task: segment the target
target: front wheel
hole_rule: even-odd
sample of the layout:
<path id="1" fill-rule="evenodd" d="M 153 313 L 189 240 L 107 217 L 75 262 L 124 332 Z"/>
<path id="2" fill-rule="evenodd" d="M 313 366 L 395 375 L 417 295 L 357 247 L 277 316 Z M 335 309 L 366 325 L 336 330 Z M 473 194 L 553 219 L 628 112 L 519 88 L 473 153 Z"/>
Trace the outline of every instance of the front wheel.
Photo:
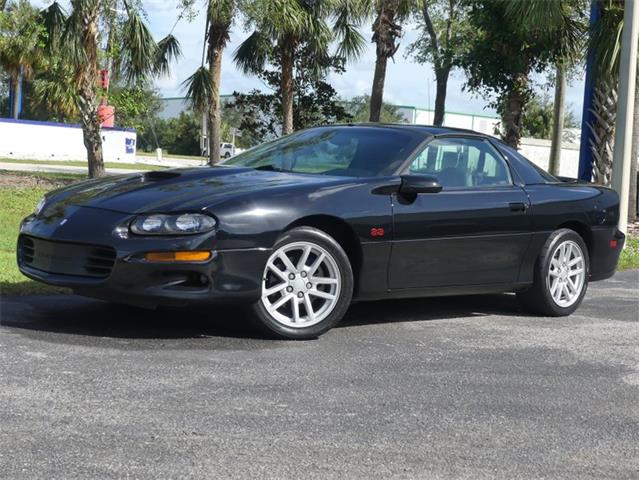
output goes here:
<path id="1" fill-rule="evenodd" d="M 317 229 L 309 227 L 300 227 L 288 231 L 280 238 L 266 264 L 263 273 L 261 298 L 254 304 L 253 309 L 260 326 L 278 337 L 301 340 L 315 338 L 336 325 L 343 317 L 350 304 L 353 290 L 353 274 L 349 260 L 343 249 L 332 237 Z"/>
<path id="2" fill-rule="evenodd" d="M 548 316 L 564 316 L 569 315 L 577 309 L 581 303 L 587 290 L 589 273 L 589 261 L 588 250 L 581 236 L 571 229 L 561 229 L 553 232 L 545 244 L 537 261 L 534 274 L 534 285 L 528 290 L 517 294 L 520 301 L 530 310 Z"/>

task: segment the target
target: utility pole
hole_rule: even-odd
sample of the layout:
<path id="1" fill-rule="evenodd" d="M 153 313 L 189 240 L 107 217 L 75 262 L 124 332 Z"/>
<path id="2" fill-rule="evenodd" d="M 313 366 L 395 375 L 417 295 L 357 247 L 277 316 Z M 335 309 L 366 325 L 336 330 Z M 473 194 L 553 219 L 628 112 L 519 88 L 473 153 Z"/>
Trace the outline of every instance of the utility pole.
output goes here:
<path id="1" fill-rule="evenodd" d="M 613 161 L 612 186 L 618 193 L 620 197 L 620 216 L 618 228 L 626 235 L 628 218 L 629 185 L 632 156 L 632 146 L 635 78 L 638 49 L 639 18 L 640 12 L 637 0 L 625 1 L 620 64 L 619 83 L 615 138 Z"/>

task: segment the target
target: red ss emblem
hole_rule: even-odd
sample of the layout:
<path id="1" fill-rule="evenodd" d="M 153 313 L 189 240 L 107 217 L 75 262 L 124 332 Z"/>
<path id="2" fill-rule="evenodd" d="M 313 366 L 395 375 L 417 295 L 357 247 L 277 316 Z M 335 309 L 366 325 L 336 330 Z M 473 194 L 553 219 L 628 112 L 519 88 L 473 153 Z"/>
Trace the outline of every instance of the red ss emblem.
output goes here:
<path id="1" fill-rule="evenodd" d="M 371 228 L 370 233 L 371 237 L 381 237 L 385 235 L 385 231 L 384 228 L 377 228 L 373 227 L 375 228 Z"/>

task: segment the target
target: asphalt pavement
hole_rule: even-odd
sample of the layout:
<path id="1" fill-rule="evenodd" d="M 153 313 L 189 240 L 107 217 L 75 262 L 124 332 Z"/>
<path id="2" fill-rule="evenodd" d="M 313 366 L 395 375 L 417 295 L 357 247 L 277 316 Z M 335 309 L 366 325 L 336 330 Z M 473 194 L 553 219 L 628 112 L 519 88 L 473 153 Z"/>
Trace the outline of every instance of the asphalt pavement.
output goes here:
<path id="1" fill-rule="evenodd" d="M 247 326 L 245 312 L 225 307 L 166 309 L 153 312 L 69 296 L 2 297 L 0 315 L 0 477 L 12 479 L 205 478 L 306 478 L 541 479 L 638 478 L 638 270 L 620 273 L 608 281 L 592 284 L 582 307 L 572 317 L 556 319 L 531 316 L 520 310 L 512 295 L 390 301 L 354 305 L 342 325 L 315 341 L 291 342 L 264 339 Z"/>

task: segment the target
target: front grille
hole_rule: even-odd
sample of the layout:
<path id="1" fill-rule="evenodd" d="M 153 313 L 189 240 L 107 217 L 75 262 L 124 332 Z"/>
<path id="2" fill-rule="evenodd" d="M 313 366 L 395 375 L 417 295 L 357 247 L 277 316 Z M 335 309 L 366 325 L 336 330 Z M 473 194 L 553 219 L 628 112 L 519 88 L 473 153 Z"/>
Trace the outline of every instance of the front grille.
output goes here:
<path id="1" fill-rule="evenodd" d="M 93 245 L 51 241 L 22 235 L 18 240 L 18 255 L 20 264 L 49 273 L 100 278 L 105 278 L 109 276 L 115 263 L 116 253 L 113 248 Z"/>

